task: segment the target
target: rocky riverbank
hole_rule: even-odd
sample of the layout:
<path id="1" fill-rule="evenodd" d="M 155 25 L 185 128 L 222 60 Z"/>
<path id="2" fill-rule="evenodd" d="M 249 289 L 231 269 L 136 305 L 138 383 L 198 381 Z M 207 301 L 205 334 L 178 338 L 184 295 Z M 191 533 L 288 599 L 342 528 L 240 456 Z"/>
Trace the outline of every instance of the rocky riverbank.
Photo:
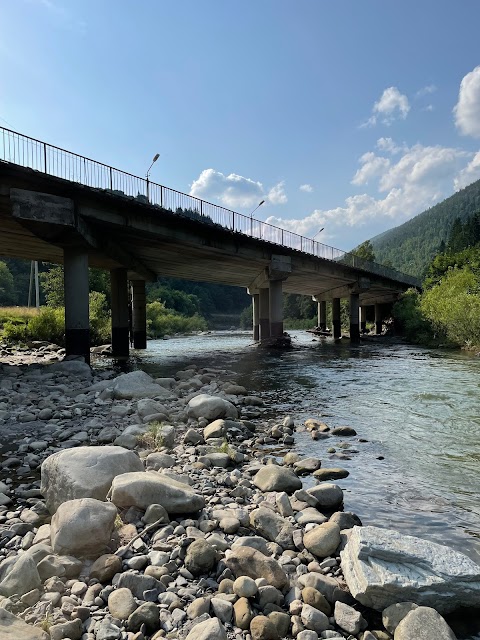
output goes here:
<path id="1" fill-rule="evenodd" d="M 0 472 L 0 637 L 12 639 L 137 640 L 165 638 L 259 640 L 342 638 L 365 640 L 439 640 L 456 638 L 441 615 L 465 606 L 480 607 L 480 567 L 463 555 L 445 547 L 360 523 L 356 514 L 343 512 L 343 491 L 336 483 L 348 472 L 314 457 L 303 458 L 293 451 L 296 429 L 310 429 L 312 437 L 336 443 L 359 440 L 352 428 L 331 429 L 316 415 L 304 425 L 295 425 L 295 415 L 274 419 L 262 399 L 236 384 L 233 371 L 188 367 L 171 378 L 153 379 L 140 370 L 119 376 L 112 370 L 94 371 L 79 361 L 43 365 L 0 365 L 0 422 L 3 430 L 18 429 L 25 434 L 12 450 L 4 451 Z M 306 490 L 301 480 L 313 474 L 318 483 Z"/>

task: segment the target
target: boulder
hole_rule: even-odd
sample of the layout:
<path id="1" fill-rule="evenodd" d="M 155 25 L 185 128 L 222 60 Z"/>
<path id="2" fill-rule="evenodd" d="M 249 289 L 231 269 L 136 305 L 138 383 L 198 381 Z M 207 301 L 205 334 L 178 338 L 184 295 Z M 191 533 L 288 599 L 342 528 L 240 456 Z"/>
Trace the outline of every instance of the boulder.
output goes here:
<path id="1" fill-rule="evenodd" d="M 336 510 L 343 502 L 343 491 L 338 485 L 330 483 L 323 483 L 319 485 L 312 487 L 307 490 L 308 493 L 316 498 L 318 502 L 317 508 L 320 510 L 324 509 L 329 511 Z"/>
<path id="2" fill-rule="evenodd" d="M 31 626 L 5 609 L 0 608 L 0 637 L 3 640 L 49 640 L 50 636 L 48 634 L 38 627 Z"/>
<path id="3" fill-rule="evenodd" d="M 294 529 L 291 523 L 275 512 L 265 507 L 261 507 L 252 511 L 250 515 L 250 525 L 262 536 L 273 542 L 275 542 L 285 549 L 294 549 L 293 540 L 293 533 Z"/>
<path id="4" fill-rule="evenodd" d="M 148 470 L 157 471 L 161 469 L 174 467 L 176 461 L 174 457 L 168 454 L 160 452 L 155 452 L 148 455 L 146 459 L 146 469 Z"/>
<path id="5" fill-rule="evenodd" d="M 122 569 L 122 560 L 117 555 L 111 554 L 106 554 L 99 557 L 93 564 L 91 568 L 89 578 L 97 580 L 102 583 L 105 583 L 111 580 L 116 573 L 120 573 Z"/>
<path id="6" fill-rule="evenodd" d="M 57 554 L 64 555 L 71 555 L 77 557 L 99 557 L 109 544 L 114 527 L 117 510 L 113 504 L 99 501 L 92 498 L 83 498 L 76 500 L 72 500 L 61 504 L 51 521 L 51 539 L 53 551 Z"/>
<path id="7" fill-rule="evenodd" d="M 338 626 L 349 634 L 356 635 L 367 627 L 367 623 L 359 611 L 342 602 L 336 602 L 335 604 L 334 615 L 335 621 Z"/>
<path id="8" fill-rule="evenodd" d="M 325 558 L 333 554 L 339 545 L 340 543 L 340 530 L 337 524 L 330 522 L 326 522 L 309 530 L 303 537 L 303 543 L 306 549 L 319 558 Z"/>
<path id="9" fill-rule="evenodd" d="M 291 494 L 295 491 L 302 488 L 302 482 L 291 469 L 272 464 L 273 465 L 267 465 L 260 469 L 254 477 L 253 482 L 262 492 L 285 492 Z"/>
<path id="10" fill-rule="evenodd" d="M 325 468 L 316 470 L 313 474 L 316 479 L 320 481 L 325 481 L 332 480 L 343 479 L 349 476 L 349 472 L 345 469 L 337 467 L 333 467 L 331 468 Z"/>
<path id="11" fill-rule="evenodd" d="M 188 485 L 176 481 L 166 475 L 153 472 L 136 472 L 122 474 L 115 477 L 112 483 L 111 501 L 118 507 L 123 508 L 134 506 L 145 510 L 150 504 L 160 504 L 169 513 L 191 513 L 201 509 L 206 505 L 203 496 L 199 495 Z"/>
<path id="12" fill-rule="evenodd" d="M 21 555 L 12 565 L 5 567 L 6 571 L 0 583 L 0 595 L 8 597 L 15 594 L 22 596 L 30 591 L 41 587 L 41 579 L 34 559 L 28 555 Z M 0 569 L 3 575 L 4 563 L 1 564 Z"/>
<path id="13" fill-rule="evenodd" d="M 212 618 L 199 623 L 200 624 L 195 625 L 186 638 L 186 640 L 227 640 L 227 634 L 223 625 L 217 618 Z"/>
<path id="14" fill-rule="evenodd" d="M 419 607 L 415 603 L 409 602 L 402 602 L 391 605 L 382 611 L 382 623 L 389 633 L 393 635 L 398 625 L 407 614 Z"/>
<path id="15" fill-rule="evenodd" d="M 301 620 L 306 629 L 314 631 L 319 634 L 331 628 L 328 617 L 324 613 L 308 604 L 303 604 L 301 614 Z"/>
<path id="16" fill-rule="evenodd" d="M 51 372 L 84 379 L 91 379 L 92 373 L 90 366 L 81 360 L 66 360 L 60 362 L 54 363 L 45 368 L 45 373 L 49 373 Z"/>
<path id="17" fill-rule="evenodd" d="M 154 400 L 150 398 L 143 398 L 137 401 L 137 412 L 140 416 L 142 418 L 155 414 L 161 414 L 168 415 L 168 411 L 164 405 L 159 402 Z"/>
<path id="18" fill-rule="evenodd" d="M 116 399 L 128 399 L 156 398 L 167 399 L 172 398 L 171 392 L 155 382 L 148 374 L 141 370 L 137 370 L 132 372 L 120 375 L 111 381 L 111 385 L 113 388 L 113 397 Z"/>
<path id="19" fill-rule="evenodd" d="M 405 536 L 395 531 L 373 527 L 355 527 L 351 531 L 345 548 L 341 553 L 341 565 L 345 579 L 351 593 L 361 604 L 381 611 L 393 603 L 409 601 L 420 605 L 433 607 L 441 613 L 447 613 L 461 607 L 480 607 L 480 567 L 466 556 L 447 547 L 410 536 Z"/>
<path id="20" fill-rule="evenodd" d="M 207 440 L 210 438 L 223 438 L 227 433 L 226 421 L 222 419 L 217 419 L 209 424 L 204 428 L 203 435 L 204 439 Z"/>
<path id="21" fill-rule="evenodd" d="M 60 504 L 67 501 L 80 498 L 94 498 L 98 500 L 105 500 L 113 479 L 117 475 L 135 471 L 143 471 L 143 463 L 134 452 L 117 446 L 85 446 L 60 451 L 48 457 L 41 466 L 41 492 L 45 497 L 47 506 L 50 512 L 54 513 Z"/>
<path id="22" fill-rule="evenodd" d="M 275 626 L 271 620 L 268 617 L 261 615 L 254 617 L 251 622 L 250 627 L 250 633 L 253 640 L 280 640 L 278 633 Z"/>
<path id="23" fill-rule="evenodd" d="M 427 607 L 418 607 L 410 612 L 401 620 L 396 629 L 394 635 L 394 640 L 429 640 L 433 639 L 438 640 L 456 640 L 456 636 L 444 619 L 435 609 Z"/>
<path id="24" fill-rule="evenodd" d="M 192 542 L 188 547 L 184 563 L 187 570 L 194 575 L 197 575 L 209 573 L 215 564 L 217 557 L 217 551 L 205 540 L 201 538 Z"/>
<path id="25" fill-rule="evenodd" d="M 228 401 L 216 396 L 212 396 L 207 394 L 200 394 L 189 401 L 187 407 L 187 412 L 188 416 L 196 418 L 204 418 L 208 420 L 214 420 L 218 418 L 230 418 L 235 419 L 239 416 L 237 410 L 233 404 Z"/>
<path id="26" fill-rule="evenodd" d="M 260 552 L 250 547 L 239 547 L 234 551 L 230 551 L 225 561 L 227 566 L 236 577 L 245 576 L 249 577 L 255 580 L 259 578 L 264 578 L 268 584 L 273 586 L 281 590 L 288 584 L 288 578 L 278 562 L 271 557 L 267 557 Z"/>

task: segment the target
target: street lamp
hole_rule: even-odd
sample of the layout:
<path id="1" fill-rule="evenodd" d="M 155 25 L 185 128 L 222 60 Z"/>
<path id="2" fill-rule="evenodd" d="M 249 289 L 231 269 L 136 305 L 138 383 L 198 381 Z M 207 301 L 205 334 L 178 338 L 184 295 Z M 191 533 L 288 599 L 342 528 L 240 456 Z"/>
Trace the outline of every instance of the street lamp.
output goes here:
<path id="1" fill-rule="evenodd" d="M 154 163 L 159 159 L 160 155 L 159 153 L 156 153 L 154 157 L 153 158 L 152 162 L 148 169 L 146 173 L 146 193 L 147 199 L 149 202 L 149 177 L 151 169 Z"/>
<path id="2" fill-rule="evenodd" d="M 260 202 L 251 213 L 250 215 L 251 221 L 251 235 L 253 238 L 253 215 L 257 209 L 265 203 L 265 200 L 261 200 Z"/>
<path id="3" fill-rule="evenodd" d="M 312 236 L 312 240 L 324 230 L 324 227 L 323 227 L 318 231 L 317 232 L 317 233 Z"/>

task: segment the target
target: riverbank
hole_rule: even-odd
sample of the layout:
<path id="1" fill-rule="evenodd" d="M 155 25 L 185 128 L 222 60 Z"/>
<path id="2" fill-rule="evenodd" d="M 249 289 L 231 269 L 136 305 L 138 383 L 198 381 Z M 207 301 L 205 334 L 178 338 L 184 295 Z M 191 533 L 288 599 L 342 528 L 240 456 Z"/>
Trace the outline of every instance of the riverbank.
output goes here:
<path id="1" fill-rule="evenodd" d="M 339 531 L 359 522 L 353 514 L 342 513 L 343 491 L 334 484 L 342 472 L 325 471 L 329 461 L 289 452 L 298 436 L 311 438 L 309 431 L 291 416 L 276 416 L 273 407 L 237 384 L 238 375 L 230 371 L 192 366 L 155 382 L 140 371 L 118 378 L 114 370 L 95 371 L 93 377 L 84 364 L 72 362 L 46 367 L 3 367 L 1 384 L 3 420 L 30 432 L 15 451 L 6 452 L 1 467 L 6 484 L 0 535 L 4 564 L 0 565 L 0 592 L 5 581 L 24 591 L 18 599 L 11 595 L 1 604 L 28 622 L 50 628 L 53 638 L 78 637 L 85 632 L 85 639 L 135 637 L 144 624 L 143 637 L 221 637 L 284 638 L 293 631 L 301 640 L 323 634 L 330 629 L 339 637 L 388 638 L 379 613 L 359 605 L 349 596 L 343 573 L 349 562 L 337 553 L 345 543 Z M 114 477 L 106 481 L 99 469 L 112 468 L 108 460 L 112 447 L 130 461 L 113 463 L 114 476 L 126 471 L 132 474 L 110 492 L 113 505 L 71 503 L 70 498 L 105 498 Z M 336 445 L 339 462 L 345 447 L 362 446 L 361 435 L 334 434 L 314 415 L 317 435 Z M 86 515 L 106 519 L 108 536 L 99 539 L 87 552 L 82 547 L 92 531 L 82 529 Z M 30 585 L 8 573 L 13 558 L 35 557 L 40 585 L 32 568 Z M 323 481 L 305 491 L 300 484 L 319 470 Z M 112 552 L 93 568 L 90 560 L 108 550 Z M 121 595 L 130 605 L 119 616 L 118 601 Z M 42 476 L 42 493 L 38 478 L 39 465 L 47 458 Z M 128 540 L 145 530 L 144 539 L 138 537 L 126 551 Z M 143 468 L 156 472 L 153 487 Z M 217 399 L 195 400 L 199 392 Z M 158 421 L 173 427 L 151 428 Z M 157 500 L 164 507 L 144 508 Z M 239 578 L 241 574 L 257 579 L 257 583 Z"/>

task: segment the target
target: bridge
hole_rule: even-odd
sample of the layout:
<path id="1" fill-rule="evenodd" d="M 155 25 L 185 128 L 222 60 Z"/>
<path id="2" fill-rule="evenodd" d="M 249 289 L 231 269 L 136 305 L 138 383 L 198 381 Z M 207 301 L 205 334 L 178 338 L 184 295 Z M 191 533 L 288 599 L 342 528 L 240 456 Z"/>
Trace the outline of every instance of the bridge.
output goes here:
<path id="1" fill-rule="evenodd" d="M 321 328 L 326 328 L 326 303 L 332 302 L 333 338 L 340 338 L 340 299 L 350 299 L 350 339 L 357 343 L 366 318 L 366 307 L 375 305 L 376 331 L 381 331 L 383 309 L 409 287 L 420 287 L 419 281 L 411 276 L 239 213 L 180 192 L 0 126 L 0 255 L 64 264 L 66 354 L 89 357 L 88 266 L 110 270 L 111 277 L 112 321 L 112 350 L 117 357 L 129 356 L 129 299 L 132 303 L 134 348 L 146 348 L 146 321 L 145 282 L 165 276 L 246 287 L 252 296 L 254 340 L 266 340 L 283 334 L 282 291 L 310 295 L 318 302 L 318 321 Z"/>

